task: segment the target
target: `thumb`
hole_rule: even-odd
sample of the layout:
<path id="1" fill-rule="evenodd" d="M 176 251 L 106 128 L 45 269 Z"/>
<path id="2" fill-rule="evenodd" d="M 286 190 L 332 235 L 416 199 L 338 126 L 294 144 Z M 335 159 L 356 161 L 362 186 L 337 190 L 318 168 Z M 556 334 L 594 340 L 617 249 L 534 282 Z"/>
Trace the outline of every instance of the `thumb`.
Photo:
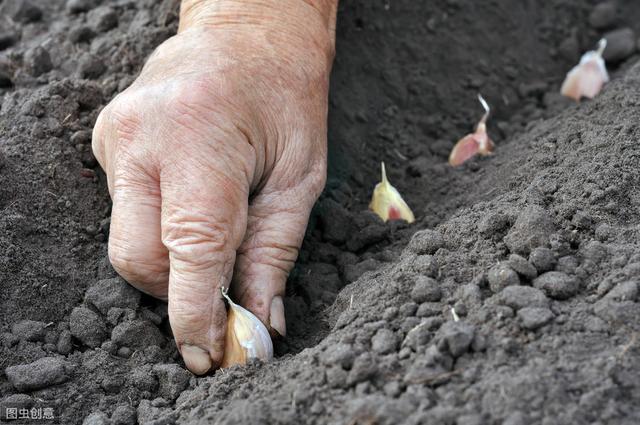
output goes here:
<path id="1" fill-rule="evenodd" d="M 314 190 L 307 184 L 303 184 L 284 191 L 270 191 L 267 185 L 249 207 L 247 229 L 244 241 L 238 250 L 233 284 L 232 288 L 234 295 L 242 305 L 256 315 L 261 321 L 269 326 L 272 334 L 286 335 L 286 326 L 283 299 L 287 277 L 297 258 L 298 252 L 303 240 L 310 212 L 320 189 Z M 320 184 L 313 185 L 321 188 L 324 178 Z"/>
<path id="2" fill-rule="evenodd" d="M 241 179 L 228 178 L 211 170 L 188 169 L 194 164 L 188 163 L 181 166 L 179 172 L 161 179 L 162 205 L 162 218 L 161 222 L 163 242 L 169 251 L 170 268 L 168 294 L 169 317 L 175 340 L 187 367 L 195 374 L 204 374 L 210 369 L 218 367 L 223 357 L 226 326 L 226 311 L 220 290 L 221 286 L 228 287 L 233 271 L 236 251 L 242 240 L 246 227 L 248 184 Z"/>

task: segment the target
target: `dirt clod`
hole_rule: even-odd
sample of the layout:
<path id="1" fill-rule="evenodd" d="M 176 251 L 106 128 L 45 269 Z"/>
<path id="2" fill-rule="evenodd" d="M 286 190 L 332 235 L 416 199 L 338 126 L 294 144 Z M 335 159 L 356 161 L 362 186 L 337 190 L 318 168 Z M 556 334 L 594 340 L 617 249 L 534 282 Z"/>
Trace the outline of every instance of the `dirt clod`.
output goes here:
<path id="1" fill-rule="evenodd" d="M 88 289 L 85 296 L 85 301 L 99 310 L 102 314 L 106 315 L 112 307 L 123 308 L 128 308 L 134 311 L 137 307 L 140 299 L 140 293 L 129 285 L 128 283 L 121 278 L 117 277 L 115 278 L 105 279 L 97 282 Z"/>
<path id="2" fill-rule="evenodd" d="M 555 299 L 567 299 L 575 295 L 579 289 L 579 281 L 574 277 L 570 276 L 563 272 L 551 271 L 541 275 L 533 281 L 533 285 L 537 288 L 543 290 L 548 297 Z"/>
<path id="3" fill-rule="evenodd" d="M 70 330 L 71 334 L 87 346 L 94 348 L 100 346 L 107 337 L 107 330 L 103 319 L 96 313 L 84 307 L 76 307 L 71 313 L 69 321 Z"/>
<path id="4" fill-rule="evenodd" d="M 506 262 L 501 262 L 489 270 L 488 275 L 488 280 L 491 290 L 495 293 L 497 293 L 508 286 L 521 284 L 517 272 L 512 268 L 510 263 Z"/>
<path id="5" fill-rule="evenodd" d="M 519 309 L 527 307 L 547 307 L 548 303 L 548 299 L 541 290 L 532 287 L 515 285 L 516 286 L 509 286 L 502 290 L 499 296 L 500 302 L 515 309 Z"/>
<path id="6" fill-rule="evenodd" d="M 71 366 L 61 358 L 55 357 L 44 357 L 32 363 L 8 367 L 5 370 L 6 375 L 12 385 L 19 391 L 30 391 L 48 387 L 52 385 L 60 384 L 68 380 Z"/>
<path id="7" fill-rule="evenodd" d="M 517 314 L 521 324 L 525 329 L 534 330 L 544 325 L 550 321 L 554 316 L 551 310 L 547 308 L 541 307 L 526 307 L 519 310 Z"/>
<path id="8" fill-rule="evenodd" d="M 35 321 L 29 320 L 25 320 L 14 324 L 11 329 L 12 334 L 22 340 L 29 341 L 36 341 L 43 340 L 45 335 L 46 325 L 44 322 Z"/>

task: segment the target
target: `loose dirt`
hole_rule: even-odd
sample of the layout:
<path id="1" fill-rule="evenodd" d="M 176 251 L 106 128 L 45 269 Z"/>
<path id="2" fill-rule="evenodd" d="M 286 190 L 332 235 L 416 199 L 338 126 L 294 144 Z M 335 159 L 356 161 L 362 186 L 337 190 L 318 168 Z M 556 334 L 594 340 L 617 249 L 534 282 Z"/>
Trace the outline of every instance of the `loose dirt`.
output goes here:
<path id="1" fill-rule="evenodd" d="M 138 293 L 115 275 L 106 258 L 110 205 L 105 179 L 91 152 L 91 130 L 100 109 L 133 81 L 153 48 L 176 32 L 178 1 L 86 0 L 0 0 L 0 422 L 12 411 L 52 414 L 60 424 L 210 423 L 295 424 L 640 424 L 640 150 L 640 72 L 635 35 L 639 30 L 640 4 L 629 0 L 605 4 L 579 0 L 525 1 L 343 1 L 340 8 L 330 107 L 330 172 L 327 188 L 315 207 L 298 263 L 289 280 L 286 298 L 288 337 L 277 343 L 274 362 L 231 368 L 198 379 L 185 370 L 170 335 L 165 304 Z M 596 100 L 576 104 L 558 95 L 563 76 L 604 35 L 609 35 L 609 66 L 613 80 Z M 496 153 L 452 170 L 446 161 L 454 142 L 471 130 L 482 114 L 476 95 L 481 92 L 493 108 L 488 131 L 496 143 Z M 390 179 L 416 213 L 416 223 L 383 223 L 366 210 L 372 188 L 379 179 L 379 161 L 385 161 Z"/>

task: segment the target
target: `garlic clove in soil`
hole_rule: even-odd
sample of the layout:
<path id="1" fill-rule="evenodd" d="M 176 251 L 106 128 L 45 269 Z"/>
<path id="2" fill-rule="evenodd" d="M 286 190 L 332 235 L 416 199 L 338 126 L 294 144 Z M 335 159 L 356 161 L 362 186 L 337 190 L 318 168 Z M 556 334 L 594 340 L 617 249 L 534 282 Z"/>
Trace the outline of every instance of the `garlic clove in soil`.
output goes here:
<path id="1" fill-rule="evenodd" d="M 224 356 L 220 367 L 224 368 L 236 365 L 242 365 L 246 364 L 248 360 L 256 358 L 265 361 L 270 361 L 273 357 L 273 346 L 271 338 L 266 327 L 257 317 L 247 310 L 232 301 L 228 295 L 226 290 L 221 289 L 223 296 L 229 304 L 229 309 L 227 313 L 227 326 L 225 338 Z"/>
<path id="2" fill-rule="evenodd" d="M 477 155 L 485 156 L 490 155 L 494 148 L 493 142 L 488 136 L 486 128 L 486 121 L 490 112 L 490 107 L 482 96 L 478 94 L 478 98 L 485 111 L 485 113 L 477 125 L 475 132 L 467 135 L 457 142 L 451 152 L 449 158 L 449 164 L 452 166 L 458 166 Z"/>
<path id="3" fill-rule="evenodd" d="M 604 60 L 602 56 L 607 44 L 606 39 L 601 39 L 598 44 L 598 50 L 586 52 L 582 57 L 580 61 L 567 75 L 561 87 L 561 94 L 565 96 L 573 99 L 578 103 L 582 97 L 593 99 L 601 90 L 604 84 L 608 82 L 609 78 Z"/>
<path id="4" fill-rule="evenodd" d="M 411 210 L 395 187 L 392 186 L 387 179 L 385 165 L 383 161 L 381 164 L 381 182 L 375 186 L 369 208 L 379 216 L 383 221 L 403 219 L 410 223 L 415 222 L 415 217 Z"/>

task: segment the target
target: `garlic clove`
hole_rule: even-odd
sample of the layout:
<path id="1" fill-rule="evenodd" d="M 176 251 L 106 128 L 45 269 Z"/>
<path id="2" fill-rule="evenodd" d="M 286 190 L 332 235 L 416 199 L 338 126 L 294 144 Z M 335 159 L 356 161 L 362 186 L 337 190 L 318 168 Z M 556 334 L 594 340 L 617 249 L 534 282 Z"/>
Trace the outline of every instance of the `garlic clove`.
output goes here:
<path id="1" fill-rule="evenodd" d="M 475 132 L 467 135 L 457 142 L 451 152 L 449 158 L 449 164 L 452 166 L 459 166 L 471 158 L 477 155 L 487 156 L 491 154 L 494 148 L 494 144 L 487 134 L 486 125 L 486 121 L 490 112 L 490 107 L 481 95 L 478 95 L 478 99 L 485 110 L 485 113 L 477 125 Z"/>
<path id="2" fill-rule="evenodd" d="M 415 217 L 411 210 L 395 187 L 392 186 L 387 179 L 385 165 L 383 161 L 381 164 L 382 175 L 381 182 L 375 186 L 369 208 L 379 216 L 383 221 L 403 219 L 410 223 L 415 222 Z"/>
<path id="3" fill-rule="evenodd" d="M 609 78 L 604 60 L 602 56 L 607 44 L 605 39 L 600 39 L 597 50 L 586 52 L 582 57 L 578 65 L 571 69 L 567 75 L 561 87 L 561 94 L 565 96 L 573 99 L 578 103 L 582 97 L 593 99 L 601 91 L 605 83 L 609 82 Z"/>
<path id="4" fill-rule="evenodd" d="M 225 347 L 221 367 L 224 368 L 236 365 L 243 365 L 247 363 L 249 359 L 256 358 L 265 361 L 270 361 L 273 357 L 273 345 L 268 331 L 266 327 L 257 317 L 247 310 L 232 301 L 225 290 L 222 289 L 223 296 L 229 304 L 229 309 L 227 313 L 227 326 L 225 338 Z"/>

